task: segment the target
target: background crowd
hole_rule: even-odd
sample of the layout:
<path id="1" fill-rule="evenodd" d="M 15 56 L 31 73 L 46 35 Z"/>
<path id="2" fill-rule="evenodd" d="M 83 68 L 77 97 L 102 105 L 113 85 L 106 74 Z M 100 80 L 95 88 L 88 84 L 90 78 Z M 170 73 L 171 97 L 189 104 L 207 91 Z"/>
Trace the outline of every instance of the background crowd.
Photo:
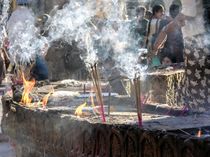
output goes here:
<path id="1" fill-rule="evenodd" d="M 172 4 L 169 9 L 170 16 L 165 15 L 165 8 L 161 5 L 157 5 L 153 6 L 152 11 L 147 10 L 144 6 L 137 7 L 136 12 L 136 18 L 132 22 L 132 31 L 137 41 L 138 39 L 139 47 L 142 48 L 147 48 L 150 55 L 148 55 L 149 64 L 152 66 L 158 66 L 162 64 L 166 65 L 167 64 L 184 62 L 183 54 L 184 48 L 183 36 L 182 32 L 182 28 L 185 24 L 185 16 L 181 12 L 182 9 L 180 5 Z"/>

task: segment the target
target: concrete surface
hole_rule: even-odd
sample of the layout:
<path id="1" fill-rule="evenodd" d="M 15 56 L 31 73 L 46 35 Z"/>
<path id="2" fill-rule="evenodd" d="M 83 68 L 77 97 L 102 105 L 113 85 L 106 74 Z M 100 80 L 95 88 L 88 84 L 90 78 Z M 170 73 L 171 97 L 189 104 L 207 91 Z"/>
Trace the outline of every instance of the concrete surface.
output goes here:
<path id="1" fill-rule="evenodd" d="M 15 153 L 14 150 L 8 142 L 1 142 L 0 145 L 0 157 L 15 157 Z"/>
<path id="2" fill-rule="evenodd" d="M 15 154 L 14 148 L 10 145 L 8 137 L 6 137 L 6 136 L 2 134 L 1 127 L 0 128 L 0 157 L 13 157 L 17 156 Z M 0 97 L 0 126 L 1 124 L 2 114 L 2 110 L 1 95 Z"/>

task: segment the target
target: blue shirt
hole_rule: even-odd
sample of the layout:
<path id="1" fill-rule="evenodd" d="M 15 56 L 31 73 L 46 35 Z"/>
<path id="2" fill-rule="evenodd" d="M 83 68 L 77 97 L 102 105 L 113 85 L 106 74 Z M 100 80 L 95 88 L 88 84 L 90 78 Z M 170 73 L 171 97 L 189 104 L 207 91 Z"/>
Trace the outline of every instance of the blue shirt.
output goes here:
<path id="1" fill-rule="evenodd" d="M 37 55 L 36 58 L 35 64 L 32 70 L 32 76 L 38 81 L 44 80 L 48 79 L 49 71 L 48 73 L 48 68 L 45 60 L 43 56 Z"/>

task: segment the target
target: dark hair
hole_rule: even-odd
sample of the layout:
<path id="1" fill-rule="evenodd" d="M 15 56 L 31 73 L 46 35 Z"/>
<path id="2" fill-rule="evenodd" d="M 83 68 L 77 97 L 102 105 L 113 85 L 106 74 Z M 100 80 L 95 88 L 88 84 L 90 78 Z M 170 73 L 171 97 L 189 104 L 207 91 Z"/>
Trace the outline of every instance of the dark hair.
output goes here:
<path id="1" fill-rule="evenodd" d="M 147 10 L 146 13 L 146 15 L 152 15 L 152 12 L 149 10 Z"/>
<path id="2" fill-rule="evenodd" d="M 169 9 L 170 16 L 173 18 L 175 18 L 180 12 L 180 6 L 175 4 L 172 4 Z"/>
<path id="3" fill-rule="evenodd" d="M 172 63 L 176 63 L 176 60 L 174 56 L 170 53 L 164 52 L 161 56 L 161 64 L 163 61 L 165 57 L 166 59 L 166 57 L 170 59 Z"/>
<path id="4" fill-rule="evenodd" d="M 160 11 L 164 11 L 164 7 L 161 5 L 155 5 L 152 9 L 152 13 L 154 17 L 155 13 L 159 12 Z"/>
<path id="5" fill-rule="evenodd" d="M 138 6 L 136 9 L 136 15 L 137 17 L 139 13 L 143 12 L 145 15 L 146 9 L 144 6 Z"/>

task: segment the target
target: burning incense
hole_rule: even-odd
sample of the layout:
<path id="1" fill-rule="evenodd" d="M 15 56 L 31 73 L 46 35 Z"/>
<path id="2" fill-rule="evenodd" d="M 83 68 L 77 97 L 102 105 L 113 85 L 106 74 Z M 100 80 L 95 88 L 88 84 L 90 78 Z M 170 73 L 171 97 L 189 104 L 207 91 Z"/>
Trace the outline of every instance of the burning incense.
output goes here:
<path id="1" fill-rule="evenodd" d="M 108 109 L 108 116 L 110 119 L 110 115 L 111 101 L 111 86 L 109 84 L 109 96 L 108 94 L 109 98 Z"/>
<path id="2" fill-rule="evenodd" d="M 101 109 L 100 114 L 101 114 L 102 122 L 106 122 L 104 111 L 104 106 L 102 94 L 101 85 L 100 79 L 98 71 L 97 66 L 96 64 L 92 65 L 91 66 L 91 75 L 93 82 L 93 84 L 95 88 L 96 98 L 99 105 Z"/>
<path id="3" fill-rule="evenodd" d="M 137 113 L 138 119 L 139 127 L 142 127 L 142 110 L 141 95 L 140 81 L 140 77 L 136 77 L 134 80 L 134 86 L 136 99 Z"/>

